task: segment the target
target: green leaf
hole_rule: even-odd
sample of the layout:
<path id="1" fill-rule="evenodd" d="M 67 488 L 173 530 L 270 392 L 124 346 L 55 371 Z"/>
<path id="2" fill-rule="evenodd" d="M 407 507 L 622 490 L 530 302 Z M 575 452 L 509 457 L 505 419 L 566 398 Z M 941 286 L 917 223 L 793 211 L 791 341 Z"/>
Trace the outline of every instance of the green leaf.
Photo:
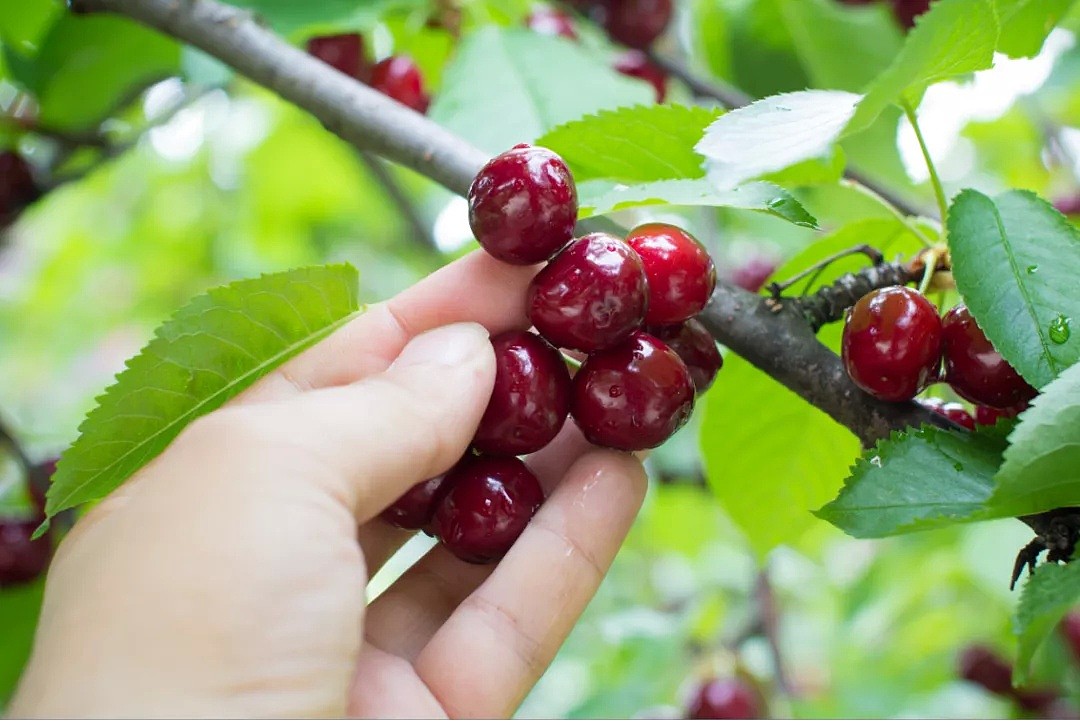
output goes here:
<path id="1" fill-rule="evenodd" d="M 535 143 L 557 152 L 568 164 L 578 182 L 596 179 L 606 179 L 629 183 L 668 179 L 700 178 L 704 176 L 703 159 L 693 148 L 709 125 L 723 112 L 709 108 L 654 104 L 601 112 L 558 126 L 537 139 Z"/>
<path id="2" fill-rule="evenodd" d="M 907 432 L 896 432 L 863 454 L 852 469 L 839 496 L 815 513 L 856 538 L 875 538 L 942 527 L 989 517 L 986 506 L 993 490 L 993 477 L 1000 464 L 1004 443 L 1000 436 L 992 432 L 964 433 L 926 426 Z"/>
<path id="3" fill-rule="evenodd" d="M 834 0 L 781 0 L 780 9 L 800 60 L 817 87 L 841 90 L 860 91 L 890 65 L 903 44 L 903 36 L 887 4 L 879 3 L 855 10 Z"/>
<path id="4" fill-rule="evenodd" d="M 522 28 L 510 29 L 488 26 L 466 37 L 445 72 L 443 86 L 429 113 L 433 119 L 491 154 L 502 152 L 516 143 L 532 141 L 555 127 L 601 110 L 650 103 L 655 93 L 648 85 L 617 73 L 603 60 L 577 44 L 562 38 L 541 35 Z"/>
<path id="5" fill-rule="evenodd" d="M 353 317 L 358 311 L 356 270 L 345 264 L 301 269 L 235 282 L 194 299 L 157 330 L 151 342 L 131 360 L 80 427 L 81 436 L 62 457 L 47 496 L 47 513 L 50 517 L 67 508 L 105 496 L 168 446 L 189 422 L 217 408 L 278 365 L 322 339 Z"/>
<path id="6" fill-rule="evenodd" d="M 0 609 L 4 609 L 0 616 L 0 708 L 6 705 L 13 694 L 27 662 L 33 645 L 34 636 L 41 608 L 45 584 L 43 579 L 34 582 L 0 590 Z"/>
<path id="7" fill-rule="evenodd" d="M 1041 512 L 1057 508 L 1080 505 L 1080 363 L 1069 368 L 1058 378 L 1044 388 L 1043 392 L 1023 414 L 1009 438 L 1010 444 L 1004 455 L 1004 461 L 997 475 L 997 487 L 990 502 L 1000 513 L 1018 516 Z"/>
<path id="8" fill-rule="evenodd" d="M 1047 202 L 1027 191 L 1012 191 L 992 199 L 974 190 L 965 190 L 956 197 L 949 212 L 948 237 L 957 287 L 977 321 L 997 350 L 1033 385 L 1039 389 L 1080 358 L 1080 333 L 1065 333 L 1071 323 L 1080 322 L 1080 295 L 1076 291 L 1076 280 L 1080 272 L 1080 232 Z"/>
<path id="9" fill-rule="evenodd" d="M 1075 0 L 997 0 L 1001 29 L 997 45 L 998 50 L 1014 58 L 1036 56 L 1041 49 L 1046 38 L 1057 23 L 1062 19 L 1072 6 Z"/>
<path id="10" fill-rule="evenodd" d="M 428 0 L 322 0 L 313 3 L 309 0 L 227 0 L 230 4 L 252 10 L 278 33 L 291 36 L 318 25 L 320 32 L 327 33 L 372 28 L 385 14 L 427 7 Z"/>
<path id="11" fill-rule="evenodd" d="M 931 84 L 990 67 L 999 33 L 993 0 L 937 0 L 929 11 L 918 18 L 915 28 L 910 31 L 901 51 L 890 66 L 867 87 L 865 98 L 860 102 L 846 133 L 856 132 L 869 126 L 887 106 L 896 102 L 906 102 L 916 106 L 925 90 Z"/>
<path id="12" fill-rule="evenodd" d="M 633 207 L 656 205 L 724 207 L 765 212 L 803 227 L 816 228 L 818 223 L 790 193 L 770 183 L 758 182 L 745 184 L 731 190 L 717 191 L 706 178 L 687 180 L 663 180 L 627 186 L 603 181 L 587 181 L 578 185 L 579 217 L 584 218 Z"/>
<path id="13" fill-rule="evenodd" d="M 810 511 L 835 493 L 846 469 L 858 452 L 858 440 L 828 416 L 737 356 L 728 355 L 716 382 L 705 397 L 700 441 L 709 485 L 733 521 L 743 530 L 756 554 L 763 556 L 778 545 L 793 543 L 817 524 Z"/>
<path id="14" fill-rule="evenodd" d="M 24 53 L 32 53 L 36 50 L 38 42 L 56 16 L 63 12 L 63 4 L 54 0 L 21 0 L 7 4 L 0 16 L 0 42 L 17 49 Z"/>
<path id="15" fill-rule="evenodd" d="M 45 37 L 34 64 L 35 88 L 41 107 L 40 119 L 43 124 L 61 127 L 82 127 L 101 122 L 115 110 L 117 105 L 132 89 L 180 72 L 180 45 L 163 35 L 123 18 L 107 15 L 82 16 L 66 14 L 60 17 Z"/>
<path id="16" fill-rule="evenodd" d="M 1039 566 L 1025 582 L 1015 616 L 1014 630 L 1019 638 L 1017 658 L 1014 670 L 1014 682 L 1023 684 L 1027 679 L 1032 659 L 1037 649 L 1051 633 L 1066 613 L 1080 601 L 1080 562 L 1061 565 L 1048 563 Z"/>
<path id="17" fill-rule="evenodd" d="M 854 112 L 860 96 L 842 91 L 809 90 L 768 97 L 722 116 L 710 125 L 695 149 L 707 158 L 706 167 L 709 177 L 721 188 L 730 188 L 768 173 L 779 171 L 806 160 L 828 156 Z"/>

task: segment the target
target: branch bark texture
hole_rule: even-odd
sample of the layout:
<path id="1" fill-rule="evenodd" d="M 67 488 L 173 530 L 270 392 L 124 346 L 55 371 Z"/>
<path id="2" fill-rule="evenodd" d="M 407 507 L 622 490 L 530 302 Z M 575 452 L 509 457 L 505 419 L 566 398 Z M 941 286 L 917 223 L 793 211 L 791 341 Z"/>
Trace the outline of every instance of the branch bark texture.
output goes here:
<path id="1" fill-rule="evenodd" d="M 440 126 L 311 57 L 266 29 L 250 13 L 214 0 L 73 0 L 81 10 L 119 12 L 202 50 L 314 115 L 330 130 L 363 151 L 373 152 L 417 171 L 464 196 L 474 176 L 487 159 L 484 153 Z M 841 423 L 869 445 L 896 429 L 924 423 L 941 423 L 940 417 L 913 403 L 895 404 L 879 403 L 852 385 L 837 356 L 818 341 L 805 319 L 795 309 L 770 310 L 766 299 L 722 282 L 701 318 L 717 340 Z"/>

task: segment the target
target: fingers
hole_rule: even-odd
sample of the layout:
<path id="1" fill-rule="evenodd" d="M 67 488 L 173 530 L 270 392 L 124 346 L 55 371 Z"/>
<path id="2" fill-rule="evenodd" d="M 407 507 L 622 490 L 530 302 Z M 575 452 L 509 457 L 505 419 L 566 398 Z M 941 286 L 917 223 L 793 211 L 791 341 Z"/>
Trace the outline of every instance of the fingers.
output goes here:
<path id="1" fill-rule="evenodd" d="M 645 495 L 646 479 L 641 465 L 632 455 L 596 450 L 579 460 L 488 579 L 459 606 L 417 657 L 414 667 L 450 717 L 505 717 L 511 714 L 548 665 L 598 587 L 631 525 Z"/>
<path id="2" fill-rule="evenodd" d="M 389 301 L 371 306 L 367 311 L 320 343 L 279 367 L 259 381 L 233 401 L 234 405 L 276 400 L 310 390 L 353 383 L 371 374 L 384 371 L 412 337 L 439 326 L 466 321 L 477 321 L 493 334 L 527 326 L 525 311 L 525 290 L 537 268 L 513 266 L 495 260 L 483 251 L 476 251 L 434 273 Z"/>
<path id="3" fill-rule="evenodd" d="M 472 438 L 490 396 L 495 370 L 494 354 L 485 329 L 475 323 L 460 323 L 430 331 L 412 339 L 389 369 L 350 385 L 323 389 L 301 394 L 280 402 L 226 411 L 234 417 L 208 429 L 254 435 L 265 445 L 285 446 L 308 461 L 313 471 L 300 481 L 328 484 L 327 490 L 351 509 L 361 524 L 380 512 L 417 481 L 444 472 L 462 456 Z"/>

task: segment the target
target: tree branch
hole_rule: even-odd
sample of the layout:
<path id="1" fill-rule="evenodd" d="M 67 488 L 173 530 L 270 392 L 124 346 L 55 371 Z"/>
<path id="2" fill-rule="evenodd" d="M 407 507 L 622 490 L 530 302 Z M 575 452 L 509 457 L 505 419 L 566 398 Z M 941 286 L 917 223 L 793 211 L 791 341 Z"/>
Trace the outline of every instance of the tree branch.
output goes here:
<path id="1" fill-rule="evenodd" d="M 754 99 L 740 90 L 726 84 L 700 77 L 685 64 L 674 58 L 662 55 L 650 50 L 648 54 L 651 61 L 670 75 L 674 76 L 687 86 L 695 96 L 711 98 L 727 109 L 737 109 L 750 104 Z M 930 217 L 929 211 L 924 210 L 874 181 L 855 169 L 849 168 L 845 171 L 845 177 L 866 187 L 906 215 L 918 217 Z"/>
<path id="2" fill-rule="evenodd" d="M 427 251 L 439 252 L 431 229 L 421 216 L 416 207 L 398 180 L 381 159 L 365 151 L 359 151 L 358 155 L 362 163 L 384 191 L 387 197 L 394 205 L 410 229 L 412 239 L 420 246 Z"/>
<path id="3" fill-rule="evenodd" d="M 205 51 L 317 117 L 327 128 L 355 146 L 403 164 L 463 196 L 487 158 L 484 153 L 433 122 L 305 54 L 260 25 L 249 13 L 213 0 L 71 0 L 82 10 L 121 13 Z M 818 341 L 805 319 L 793 309 L 770 310 L 764 298 L 721 283 L 701 318 L 715 338 L 845 426 L 869 446 L 892 430 L 927 423 L 940 425 L 946 421 L 915 403 L 892 404 L 876 401 L 855 387 L 847 376 L 838 357 Z"/>

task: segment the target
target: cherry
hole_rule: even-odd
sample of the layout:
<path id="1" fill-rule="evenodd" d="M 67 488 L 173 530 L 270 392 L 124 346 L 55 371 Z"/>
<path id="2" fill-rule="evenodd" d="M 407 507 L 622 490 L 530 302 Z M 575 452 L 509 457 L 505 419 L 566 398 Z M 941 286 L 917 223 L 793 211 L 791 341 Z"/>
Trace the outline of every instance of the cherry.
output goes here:
<path id="1" fill-rule="evenodd" d="M 655 91 L 656 103 L 662 103 L 666 97 L 667 74 L 664 70 L 651 62 L 646 54 L 639 50 L 629 49 L 616 58 L 613 66 L 616 71 L 624 75 L 646 81 L 652 85 Z"/>
<path id="2" fill-rule="evenodd" d="M 44 573 L 49 563 L 52 552 L 52 546 L 48 535 L 32 541 L 31 537 L 42 521 L 42 516 L 29 520 L 0 520 L 0 588 L 31 581 Z"/>
<path id="3" fill-rule="evenodd" d="M 758 719 L 764 717 L 764 710 L 757 693 L 745 683 L 737 679 L 711 679 L 701 685 L 691 701 L 687 714 L 689 719 Z"/>
<path id="4" fill-rule="evenodd" d="M 359 80 L 365 80 L 370 72 L 369 68 L 364 56 L 364 46 L 362 36 L 356 32 L 338 35 L 322 36 L 311 38 L 307 44 L 307 52 L 340 72 Z"/>
<path id="5" fill-rule="evenodd" d="M 406 106 L 420 113 L 426 113 L 430 99 L 424 91 L 422 75 L 418 67 L 412 59 L 406 56 L 391 56 L 379 62 L 372 68 L 370 84 L 376 90 Z"/>
<path id="6" fill-rule="evenodd" d="M 687 366 L 694 384 L 697 396 L 703 394 L 712 384 L 723 363 L 723 358 L 712 336 L 699 320 L 691 319 L 681 324 L 662 326 L 648 326 L 646 332 L 667 344 L 671 349 L 675 351 Z"/>
<path id="7" fill-rule="evenodd" d="M 757 293 L 762 288 L 777 269 L 777 263 L 771 259 L 761 256 L 753 256 L 744 263 L 731 271 L 731 283 L 750 292 Z"/>
<path id="8" fill-rule="evenodd" d="M 683 322 L 704 309 L 715 287 L 717 274 L 712 259 L 700 242 L 687 232 L 675 226 L 663 223 L 649 223 L 634 228 L 625 240 L 639 255 L 644 266 L 649 288 L 648 308 L 645 321 L 650 324 L 666 324 Z"/>
<path id="9" fill-rule="evenodd" d="M 943 331 L 944 378 L 960 396 L 972 402 L 996 408 L 1009 408 L 1030 401 L 1037 393 L 994 348 L 964 304 L 958 304 L 945 315 L 942 323 Z"/>
<path id="10" fill-rule="evenodd" d="M 948 403 L 938 398 L 927 398 L 919 400 L 919 403 L 928 409 L 970 430 L 975 430 L 975 421 L 971 414 L 959 403 L 952 402 Z"/>
<path id="11" fill-rule="evenodd" d="M 1070 612 L 1063 618 L 1059 629 L 1066 642 L 1073 657 L 1076 662 L 1080 664 L 1080 612 L 1074 610 Z"/>
<path id="12" fill-rule="evenodd" d="M 0 152 L 0 220 L 6 222 L 13 218 L 27 206 L 40 197 L 41 191 L 34 179 L 29 164 L 17 153 L 10 151 Z"/>
<path id="13" fill-rule="evenodd" d="M 529 319 L 540 334 L 556 346 L 589 352 L 610 346 L 620 341 L 642 325 L 649 300 L 645 270 L 641 259 L 631 247 L 616 237 L 603 233 L 593 233 L 574 240 L 556 256 L 532 279 L 527 292 L 527 311 Z"/>
<path id="14" fill-rule="evenodd" d="M 466 460 L 449 473 L 447 479 L 450 489 L 441 502 L 435 514 L 436 535 L 455 556 L 470 563 L 490 563 L 502 557 L 519 537 L 544 500 L 543 491 L 535 475 L 519 460 L 513 457 L 497 458 L 480 456 Z"/>
<path id="15" fill-rule="evenodd" d="M 675 352 L 663 342 L 643 332 L 638 331 L 616 345 L 591 354 L 574 377 L 571 413 L 586 439 L 595 445 L 630 451 L 657 447 L 684 425 L 691 415 L 695 397 L 693 380 L 687 367 Z"/>
<path id="16" fill-rule="evenodd" d="M 911 400 L 935 378 L 941 359 L 942 334 L 941 321 L 933 305 L 915 290 L 899 285 L 872 291 L 865 295 L 849 310 L 842 338 L 842 358 L 848 374 L 857 386 L 878 399 L 893 402 Z"/>
<path id="17" fill-rule="evenodd" d="M 468 193 L 470 225 L 475 236 L 488 253 L 500 260 L 517 265 L 528 265 L 548 260 L 572 238 L 578 210 L 576 188 L 571 174 L 564 161 L 556 154 L 545 148 L 520 144 L 490 160 L 474 179 Z"/>
<path id="18" fill-rule="evenodd" d="M 380 514 L 381 519 L 392 525 L 407 530 L 419 530 L 428 527 L 440 502 L 449 488 L 445 482 L 449 472 L 421 482 L 413 486 Z"/>
<path id="19" fill-rule="evenodd" d="M 962 651 L 958 663 L 960 676 L 966 680 L 981 686 L 992 693 L 1005 696 L 1011 696 L 1013 692 L 1011 680 L 1012 674 L 1012 667 L 1007 661 L 990 648 L 980 645 L 972 645 L 967 647 Z"/>
<path id="20" fill-rule="evenodd" d="M 560 36 L 574 41 L 578 37 L 570 17 L 557 9 L 544 6 L 533 9 L 526 18 L 525 25 L 538 34 L 552 36 Z"/>
<path id="21" fill-rule="evenodd" d="M 906 29 L 914 27 L 916 18 L 929 10 L 931 4 L 931 0 L 892 0 L 892 6 L 894 15 L 901 26 Z"/>
<path id="22" fill-rule="evenodd" d="M 602 22 L 608 34 L 613 40 L 629 47 L 643 50 L 648 48 L 663 32 L 671 19 L 673 9 L 671 0 L 608 0 L 603 7 L 606 12 L 602 13 Z"/>
<path id="23" fill-rule="evenodd" d="M 1014 407 L 1003 409 L 992 408 L 988 406 L 980 405 L 975 405 L 975 423 L 978 425 L 995 426 L 1001 418 L 1012 418 L 1027 409 L 1028 405 L 1026 402 Z"/>
<path id="24" fill-rule="evenodd" d="M 511 331 L 492 338 L 496 359 L 496 376 L 492 394 L 473 441 L 473 446 L 482 453 L 493 455 L 523 455 L 540 450 L 554 438 L 562 427 L 569 412 L 571 381 L 566 365 L 559 351 L 542 338 L 530 332 Z"/>
<path id="25" fill-rule="evenodd" d="M 1076 193 L 1071 195 L 1060 197 L 1054 201 L 1053 206 L 1057 211 L 1065 215 L 1076 215 L 1080 214 L 1080 193 Z"/>

